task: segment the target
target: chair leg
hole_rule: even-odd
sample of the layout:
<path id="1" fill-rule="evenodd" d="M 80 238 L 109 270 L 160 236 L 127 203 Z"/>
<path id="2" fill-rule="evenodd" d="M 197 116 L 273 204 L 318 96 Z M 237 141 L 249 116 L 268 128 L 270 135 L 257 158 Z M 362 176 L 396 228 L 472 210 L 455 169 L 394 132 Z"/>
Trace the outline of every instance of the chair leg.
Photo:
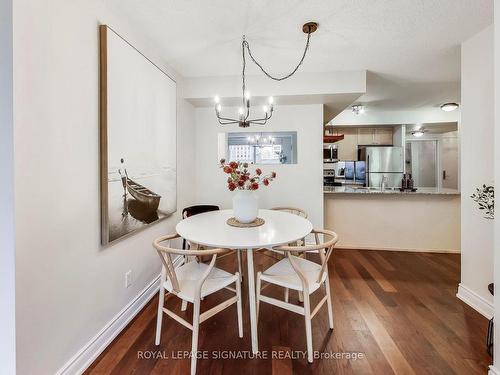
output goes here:
<path id="1" fill-rule="evenodd" d="M 303 293 L 304 299 L 305 320 L 306 336 L 307 346 L 308 358 L 308 362 L 311 363 L 313 362 L 312 338 L 311 317 L 310 303 L 308 291 Z"/>
<path id="2" fill-rule="evenodd" d="M 192 323 L 193 328 L 192 339 L 191 362 L 191 375 L 195 375 L 196 373 L 197 358 L 198 336 L 199 327 L 200 305 L 200 299 L 196 298 L 194 302 L 193 313 L 193 325 Z"/>
<path id="3" fill-rule="evenodd" d="M 289 288 L 285 288 L 284 297 L 285 302 L 287 302 L 288 304 L 289 300 Z"/>
<path id="4" fill-rule="evenodd" d="M 241 282 L 243 278 L 242 269 L 242 265 L 241 252 L 240 250 L 236 250 L 237 254 L 238 270 L 240 280 Z"/>
<path id="5" fill-rule="evenodd" d="M 241 287 L 240 275 L 238 273 L 238 279 L 236 280 L 236 284 L 237 304 L 237 315 L 238 323 L 239 337 L 242 338 L 243 336 L 243 330 L 242 309 Z"/>
<path id="6" fill-rule="evenodd" d="M 181 311 L 185 311 L 187 310 L 187 306 L 188 302 L 186 300 L 182 300 L 181 307 Z"/>
<path id="7" fill-rule="evenodd" d="M 165 290 L 163 286 L 163 272 L 162 270 L 162 275 L 159 292 L 159 298 L 157 314 L 157 320 L 156 335 L 155 344 L 158 345 L 160 344 L 161 334 L 162 323 L 164 302 Z"/>
<path id="8" fill-rule="evenodd" d="M 325 282 L 325 286 L 327 298 L 327 306 L 328 310 L 329 322 L 330 329 L 334 329 L 333 309 L 332 305 L 331 294 L 328 272 L 327 275 Z"/>
<path id="9" fill-rule="evenodd" d="M 261 272 L 258 272 L 256 276 L 256 316 L 257 320 L 256 324 L 258 325 L 259 314 L 260 304 L 261 284 Z"/>

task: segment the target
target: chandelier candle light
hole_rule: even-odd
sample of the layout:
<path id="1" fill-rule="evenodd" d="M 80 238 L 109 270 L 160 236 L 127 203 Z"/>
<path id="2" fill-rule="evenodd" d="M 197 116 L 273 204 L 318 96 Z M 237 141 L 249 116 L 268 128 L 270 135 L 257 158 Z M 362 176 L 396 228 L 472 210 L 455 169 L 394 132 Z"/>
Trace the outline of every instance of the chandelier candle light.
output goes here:
<path id="1" fill-rule="evenodd" d="M 317 22 L 308 22 L 302 26 L 302 31 L 307 34 L 307 39 L 305 48 L 302 56 L 296 67 L 288 74 L 281 77 L 275 77 L 266 71 L 263 67 L 253 56 L 248 42 L 244 35 L 242 42 L 242 105 L 238 111 L 238 119 L 225 117 L 221 114 L 222 110 L 222 106 L 220 102 L 220 98 L 217 95 L 214 100 L 216 117 L 221 125 L 237 124 L 241 127 L 245 128 L 250 126 L 250 124 L 265 125 L 270 118 L 272 117 L 274 109 L 274 99 L 271 95 L 268 100 L 268 105 L 263 106 L 263 115 L 254 119 L 250 119 L 250 98 L 251 100 L 250 92 L 246 90 L 245 69 L 246 71 L 246 50 L 252 60 L 268 78 L 277 81 L 283 81 L 292 76 L 296 72 L 303 62 L 309 47 L 310 38 L 311 34 L 317 30 L 318 26 Z"/>
<path id="2" fill-rule="evenodd" d="M 252 176 L 248 168 L 248 163 L 237 162 L 233 161 L 227 164 L 225 159 L 220 159 L 220 167 L 228 175 L 227 182 L 227 186 L 230 191 L 238 189 L 238 193 L 233 198 L 233 211 L 235 218 L 238 222 L 246 224 L 252 222 L 257 219 L 258 209 L 258 205 L 257 198 L 254 192 L 258 189 L 260 185 L 268 186 L 270 182 L 276 178 L 276 174 L 274 171 L 267 175 L 263 175 L 262 171 L 259 167 L 255 171 L 255 175 Z"/>

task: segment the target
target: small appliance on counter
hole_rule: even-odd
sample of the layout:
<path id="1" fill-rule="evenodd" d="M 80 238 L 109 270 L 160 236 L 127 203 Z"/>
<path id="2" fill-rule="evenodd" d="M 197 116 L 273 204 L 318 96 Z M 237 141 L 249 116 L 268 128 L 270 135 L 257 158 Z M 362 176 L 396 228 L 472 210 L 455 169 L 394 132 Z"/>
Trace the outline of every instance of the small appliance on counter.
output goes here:
<path id="1" fill-rule="evenodd" d="M 325 187 L 328 186 L 340 186 L 343 185 L 339 182 L 335 181 L 336 175 L 336 163 L 326 163 L 324 164 L 323 175 L 323 184 Z"/>
<path id="2" fill-rule="evenodd" d="M 347 185 L 364 185 L 365 181 L 365 163 L 363 162 L 348 160 L 343 161 L 339 161 L 337 164 L 337 176 Z"/>
<path id="3" fill-rule="evenodd" d="M 338 147 L 336 144 L 328 143 L 324 143 L 323 148 L 323 161 L 324 163 L 328 163 L 337 162 L 338 160 Z"/>
<path id="4" fill-rule="evenodd" d="M 418 189 L 414 187 L 414 181 L 411 174 L 409 173 L 405 173 L 401 181 L 401 186 L 399 190 L 403 192 L 403 191 L 407 191 L 416 192 L 417 190 Z"/>

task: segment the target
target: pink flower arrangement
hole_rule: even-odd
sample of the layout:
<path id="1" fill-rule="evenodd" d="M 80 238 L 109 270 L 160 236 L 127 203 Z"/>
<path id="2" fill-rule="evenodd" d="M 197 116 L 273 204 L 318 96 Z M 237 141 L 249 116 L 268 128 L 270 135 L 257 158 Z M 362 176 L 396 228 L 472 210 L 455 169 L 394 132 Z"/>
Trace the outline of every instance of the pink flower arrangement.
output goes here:
<path id="1" fill-rule="evenodd" d="M 262 169 L 256 168 L 254 177 L 250 174 L 248 163 L 237 162 L 233 161 L 226 164 L 226 159 L 220 159 L 220 168 L 222 168 L 225 173 L 229 175 L 227 179 L 227 186 L 230 191 L 234 191 L 235 189 L 244 190 L 257 190 L 261 184 L 267 187 L 272 180 L 277 177 L 274 171 L 267 175 L 263 175 Z"/>

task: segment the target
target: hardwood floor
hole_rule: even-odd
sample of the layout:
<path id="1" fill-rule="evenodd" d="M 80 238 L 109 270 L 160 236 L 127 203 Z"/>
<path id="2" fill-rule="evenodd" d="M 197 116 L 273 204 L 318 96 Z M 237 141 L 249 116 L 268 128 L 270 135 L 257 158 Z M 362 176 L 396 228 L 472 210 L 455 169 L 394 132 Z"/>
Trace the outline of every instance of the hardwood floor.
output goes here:
<path id="1" fill-rule="evenodd" d="M 329 264 L 335 323 L 335 330 L 329 331 L 326 304 L 313 320 L 313 348 L 319 354 L 344 353 L 343 359 L 316 359 L 313 364 L 308 364 L 303 354 L 306 346 L 304 322 L 301 316 L 267 304 L 261 304 L 259 323 L 259 348 L 268 359 L 214 359 L 224 351 L 240 351 L 241 356 L 250 356 L 249 321 L 245 279 L 242 289 L 244 296 L 244 339 L 238 338 L 236 307 L 231 307 L 200 325 L 199 350 L 206 351 L 209 358 L 198 360 L 197 374 L 204 374 L 431 374 L 486 374 L 488 366 L 492 361 L 485 349 L 487 320 L 455 297 L 460 275 L 460 256 L 451 254 L 433 254 L 373 251 L 336 250 Z M 170 318 L 164 317 L 161 346 L 154 346 L 157 302 L 156 296 L 87 370 L 87 374 L 189 374 L 189 359 L 175 359 L 179 351 L 189 351 L 191 347 L 191 332 Z M 263 253 L 256 253 L 255 266 L 257 270 L 271 265 L 274 259 Z M 233 271 L 236 265 L 236 255 L 221 259 L 219 267 Z M 222 300 L 221 296 L 211 295 L 202 302 L 202 311 Z M 283 290 L 270 285 L 263 293 L 283 298 Z M 166 304 L 180 313 L 180 301 L 175 297 L 169 297 Z M 312 305 L 316 304 L 323 294 L 319 291 L 313 294 Z M 345 358 L 348 353 L 361 353 L 362 358 L 354 359 Z M 290 302 L 297 302 L 297 292 L 290 291 Z M 190 320 L 193 312 L 189 306 L 185 318 Z"/>

